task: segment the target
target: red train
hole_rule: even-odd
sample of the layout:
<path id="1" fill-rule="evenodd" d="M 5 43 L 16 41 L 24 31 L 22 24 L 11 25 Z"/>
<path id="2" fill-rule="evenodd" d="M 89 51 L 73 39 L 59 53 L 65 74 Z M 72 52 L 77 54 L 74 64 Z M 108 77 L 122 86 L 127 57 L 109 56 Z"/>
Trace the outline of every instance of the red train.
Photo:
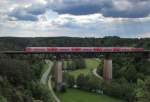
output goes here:
<path id="1" fill-rule="evenodd" d="M 128 47 L 26 47 L 25 50 L 25 52 L 52 52 L 50 53 L 57 52 L 139 52 L 144 51 L 144 48 L 140 48 Z"/>

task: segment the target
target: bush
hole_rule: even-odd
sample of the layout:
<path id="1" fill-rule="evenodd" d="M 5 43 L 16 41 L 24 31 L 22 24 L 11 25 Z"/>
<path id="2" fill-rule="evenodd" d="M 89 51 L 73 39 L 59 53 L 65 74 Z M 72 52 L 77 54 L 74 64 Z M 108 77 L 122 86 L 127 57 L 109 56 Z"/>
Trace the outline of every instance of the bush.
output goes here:
<path id="1" fill-rule="evenodd" d="M 86 76 L 82 74 L 80 74 L 77 78 L 76 83 L 78 88 L 84 90 L 92 92 L 95 91 L 96 93 L 97 90 L 101 90 L 101 84 L 102 84 L 100 79 L 99 79 L 92 75 L 90 76 L 88 75 Z"/>
<path id="2" fill-rule="evenodd" d="M 51 101 L 51 97 L 50 99 L 51 95 L 47 86 L 44 85 L 39 82 L 33 82 L 32 84 L 32 88 L 31 88 L 33 96 L 36 100 L 42 100 L 44 102 L 50 102 Z"/>
<path id="3" fill-rule="evenodd" d="M 75 80 L 74 76 L 67 73 L 65 73 L 64 76 L 64 80 L 66 84 L 67 87 L 72 88 L 75 84 Z"/>
<path id="4" fill-rule="evenodd" d="M 0 96 L 0 102 L 8 102 L 7 99 L 2 96 Z"/>

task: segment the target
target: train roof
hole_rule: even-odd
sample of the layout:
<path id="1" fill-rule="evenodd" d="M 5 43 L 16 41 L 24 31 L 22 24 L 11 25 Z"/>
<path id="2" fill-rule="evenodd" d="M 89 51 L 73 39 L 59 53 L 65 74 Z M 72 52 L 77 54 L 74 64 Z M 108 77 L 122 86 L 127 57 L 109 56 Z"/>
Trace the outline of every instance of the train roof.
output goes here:
<path id="1" fill-rule="evenodd" d="M 25 47 L 28 48 L 98 48 L 96 47 Z M 136 48 L 134 47 L 97 47 L 100 48 Z"/>

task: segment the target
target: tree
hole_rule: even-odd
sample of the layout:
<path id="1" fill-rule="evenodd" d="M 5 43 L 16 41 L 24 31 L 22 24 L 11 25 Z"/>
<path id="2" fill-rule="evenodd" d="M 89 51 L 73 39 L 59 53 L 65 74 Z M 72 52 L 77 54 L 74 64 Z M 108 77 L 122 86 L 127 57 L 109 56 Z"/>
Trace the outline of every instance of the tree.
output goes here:
<path id="1" fill-rule="evenodd" d="M 67 84 L 67 87 L 72 88 L 75 84 L 75 80 L 74 76 L 67 73 L 65 73 L 64 76 L 65 83 Z"/>
<path id="2" fill-rule="evenodd" d="M 42 100 L 44 102 L 51 102 L 51 97 L 50 99 L 51 96 L 47 86 L 44 85 L 39 82 L 33 82 L 32 85 L 31 89 L 33 93 L 32 93 L 34 98 L 37 100 Z"/>
<path id="3" fill-rule="evenodd" d="M 1 65 L 0 70 L 0 75 L 5 76 L 6 76 L 9 81 L 13 84 L 17 86 L 17 85 L 22 84 L 26 85 L 28 82 L 29 81 L 31 81 L 32 74 L 32 70 L 30 69 L 29 64 L 25 61 L 21 61 L 13 59 L 1 59 L 0 62 L 0 67 Z"/>
<path id="4" fill-rule="evenodd" d="M 138 79 L 137 82 L 137 86 L 135 90 L 135 97 L 137 101 L 138 102 L 149 102 L 150 100 L 150 91 L 148 90 L 147 89 L 147 81 L 144 81 L 140 79 Z"/>
<path id="5" fill-rule="evenodd" d="M 73 63 L 74 61 L 73 65 L 74 64 L 76 69 L 81 69 L 86 68 L 85 60 L 82 58 L 78 58 L 80 59 L 73 59 Z"/>
<path id="6" fill-rule="evenodd" d="M 135 82 L 137 78 L 137 72 L 135 67 L 133 67 L 135 66 L 131 64 L 127 66 L 127 71 L 126 69 L 125 75 L 126 79 L 131 82 Z"/>
<path id="7" fill-rule="evenodd" d="M 97 69 L 97 73 L 101 76 L 103 76 L 103 63 L 102 62 L 98 65 Z"/>
<path id="8" fill-rule="evenodd" d="M 75 61 L 69 60 L 67 61 L 66 62 L 66 69 L 69 70 L 75 70 L 76 68 L 76 63 L 73 62 Z"/>
<path id="9" fill-rule="evenodd" d="M 76 83 L 79 89 L 83 89 L 85 87 L 84 84 L 85 84 L 87 80 L 85 78 L 84 74 L 80 74 L 77 78 Z"/>
<path id="10" fill-rule="evenodd" d="M 102 84 L 100 79 L 92 75 L 86 75 L 86 76 L 82 74 L 80 74 L 77 78 L 76 83 L 79 89 L 80 89 L 92 92 L 97 92 L 102 89 L 101 84 Z"/>
<path id="11" fill-rule="evenodd" d="M 7 99 L 2 96 L 0 96 L 0 102 L 7 102 Z"/>

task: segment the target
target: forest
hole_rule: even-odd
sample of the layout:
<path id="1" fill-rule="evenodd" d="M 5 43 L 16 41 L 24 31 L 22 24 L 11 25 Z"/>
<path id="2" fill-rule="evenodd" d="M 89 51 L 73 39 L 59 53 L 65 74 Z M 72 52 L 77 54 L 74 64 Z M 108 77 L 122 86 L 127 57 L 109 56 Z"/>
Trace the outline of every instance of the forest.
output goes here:
<path id="1" fill-rule="evenodd" d="M 0 40 L 0 51 L 9 50 L 24 50 L 25 47 L 40 46 L 45 47 L 43 46 L 54 47 L 73 47 L 91 47 L 89 46 L 96 47 L 116 47 L 120 46 L 134 47 L 142 47 L 146 49 L 150 49 L 150 38 L 140 38 L 142 39 L 134 38 L 122 38 L 115 36 L 107 36 L 103 38 L 88 38 L 70 37 L 51 37 L 27 38 L 8 37 L 1 37 Z"/>
<path id="2" fill-rule="evenodd" d="M 13 58 L 9 56 L 1 54 L 0 57 L 0 102 L 38 102 L 38 100 L 42 100 L 44 102 L 51 102 L 50 93 L 48 90 L 47 86 L 42 84 L 39 80 L 40 80 L 42 74 L 43 66 L 45 63 L 45 61 L 40 59 L 38 59 L 34 56 L 31 57 L 27 56 L 19 55 L 21 56 L 14 56 Z"/>
<path id="3" fill-rule="evenodd" d="M 79 89 L 92 92 L 98 90 L 103 90 L 104 94 L 125 100 L 129 102 L 150 102 L 150 63 L 146 59 L 142 59 L 140 55 L 132 55 L 121 58 L 116 54 L 113 58 L 113 69 L 114 67 L 113 75 L 113 79 L 111 83 L 108 83 L 104 81 L 96 80 L 98 79 L 88 75 L 79 75 L 76 79 L 71 75 L 66 75 L 66 79 L 69 88 L 76 84 Z M 35 56 L 29 57 L 31 56 L 16 56 L 12 57 L 5 55 L 1 54 L 0 57 L 0 102 L 38 102 L 38 100 L 42 100 L 44 102 L 51 102 L 51 95 L 47 89 L 47 87 L 39 82 L 42 73 L 42 69 L 45 62 L 43 59 L 39 59 Z M 78 46 L 83 46 L 88 47 L 92 46 L 109 47 L 113 46 L 114 47 L 121 47 L 125 46 L 130 47 L 141 47 L 146 49 L 146 50 L 150 49 L 150 38 L 140 38 L 142 39 L 134 38 L 120 38 L 116 36 L 109 36 L 102 38 L 84 38 L 62 37 L 38 38 L 26 38 L 4 37 L 0 37 L 0 51 L 8 51 L 13 50 L 17 51 L 24 50 L 25 47 L 34 46 L 39 46 L 43 47 L 46 46 L 50 46 L 54 47 L 57 46 L 61 47 Z M 84 68 L 85 64 L 83 59 L 78 60 L 73 58 L 74 65 L 67 63 L 66 62 L 66 66 L 69 66 L 67 70 L 74 70 Z M 102 75 L 102 62 L 97 68 L 97 74 Z"/>

